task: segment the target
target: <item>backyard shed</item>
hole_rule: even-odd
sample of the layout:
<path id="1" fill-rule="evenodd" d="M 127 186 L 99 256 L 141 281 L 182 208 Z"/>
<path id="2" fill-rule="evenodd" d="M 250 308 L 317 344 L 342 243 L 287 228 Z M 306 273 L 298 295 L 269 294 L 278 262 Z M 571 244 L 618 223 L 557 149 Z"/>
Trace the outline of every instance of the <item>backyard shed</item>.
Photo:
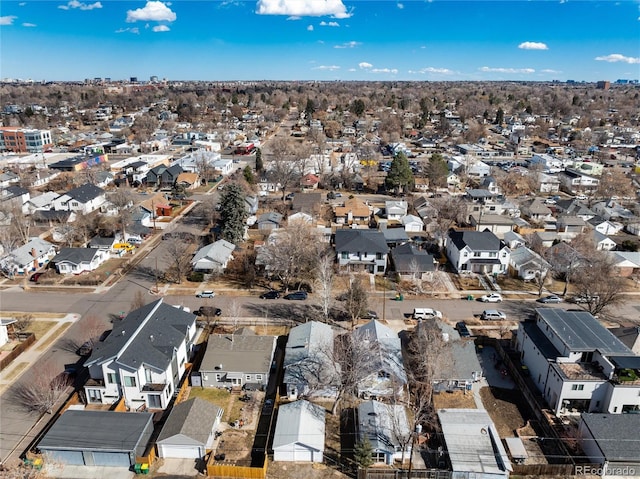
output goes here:
<path id="1" fill-rule="evenodd" d="M 279 407 L 277 420 L 273 443 L 274 461 L 307 462 L 323 462 L 325 435 L 325 412 L 324 408 L 304 400 L 298 400 Z"/>

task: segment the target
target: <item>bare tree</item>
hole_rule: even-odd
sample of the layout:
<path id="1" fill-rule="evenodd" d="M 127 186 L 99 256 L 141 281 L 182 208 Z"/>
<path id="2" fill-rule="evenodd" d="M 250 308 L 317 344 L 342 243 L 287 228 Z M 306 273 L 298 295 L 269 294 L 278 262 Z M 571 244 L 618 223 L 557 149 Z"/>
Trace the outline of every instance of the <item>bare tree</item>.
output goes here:
<path id="1" fill-rule="evenodd" d="M 132 190 L 126 187 L 121 187 L 108 196 L 109 201 L 117 208 L 117 221 L 121 229 L 124 240 L 126 232 L 126 226 L 131 221 L 132 215 L 132 208 L 134 201 Z"/>
<path id="2" fill-rule="evenodd" d="M 172 238 L 167 241 L 166 250 L 166 258 L 169 264 L 168 268 L 165 272 L 165 275 L 170 278 L 176 283 L 180 284 L 185 276 L 191 271 L 191 257 L 189 244 L 182 241 L 178 238 Z"/>
<path id="3" fill-rule="evenodd" d="M 54 406 L 63 398 L 68 387 L 71 386 L 71 380 L 67 374 L 58 374 L 54 366 L 50 363 L 46 363 L 40 367 L 32 368 L 30 376 L 22 380 L 14 386 L 11 392 L 11 398 L 28 411 L 42 414 L 46 413 L 51 414 Z"/>
<path id="4" fill-rule="evenodd" d="M 333 257 L 326 253 L 325 255 L 321 256 L 316 269 L 316 282 L 318 286 L 316 290 L 318 294 L 318 299 L 325 321 L 329 319 L 331 308 L 333 301 L 334 260 L 333 262 Z"/>
<path id="5" fill-rule="evenodd" d="M 3 231 L 0 237 L 2 244 L 6 248 L 12 249 L 19 245 L 24 245 L 29 241 L 30 233 L 33 223 L 31 216 L 25 215 L 23 211 L 21 203 L 11 200 L 0 202 L 0 220 L 7 225 L 0 228 Z"/>
<path id="6" fill-rule="evenodd" d="M 461 197 L 442 197 L 440 198 L 433 198 L 429 200 L 430 204 L 437 212 L 437 216 L 432 224 L 432 231 L 434 235 L 438 240 L 440 246 L 442 246 L 449 230 L 453 227 L 461 224 L 465 222 L 467 211 L 467 204 Z"/>
<path id="7" fill-rule="evenodd" d="M 15 321 L 12 325 L 15 332 L 20 333 L 26 331 L 31 325 L 34 319 L 33 315 L 29 313 L 24 313 L 14 317 Z"/>
<path id="8" fill-rule="evenodd" d="M 594 315 L 598 315 L 613 306 L 620 304 L 624 301 L 624 280 L 618 273 L 614 264 L 612 257 L 601 251 L 595 251 L 589 258 L 588 262 L 584 263 L 574 280 L 574 289 L 581 301 L 589 312 Z"/>
<path id="9" fill-rule="evenodd" d="M 536 273 L 534 277 L 534 281 L 537 288 L 538 296 L 540 297 L 541 296 L 544 289 L 546 280 L 548 276 L 549 271 L 550 270 L 545 268 L 539 271 L 536 271 Z"/>
<path id="10" fill-rule="evenodd" d="M 368 304 L 368 296 L 360 277 L 353 278 L 350 278 L 350 284 L 344 296 L 345 300 L 345 309 L 350 318 L 352 323 L 352 327 L 355 327 L 359 318 L 362 317 L 367 310 Z"/>
<path id="11" fill-rule="evenodd" d="M 279 184 L 282 192 L 282 200 L 284 203 L 288 189 L 300 175 L 297 150 L 298 146 L 293 142 L 289 140 L 281 138 L 277 138 L 269 144 L 269 154 L 270 164 L 268 169 L 272 176 L 274 181 Z"/>
<path id="12" fill-rule="evenodd" d="M 336 398 L 332 407 L 332 415 L 336 414 L 341 404 L 346 398 L 357 396 L 358 385 L 366 376 L 369 370 L 365 367 L 370 360 L 372 354 L 371 345 L 361 341 L 354 341 L 352 334 L 343 334 L 337 337 L 327 367 L 332 368 L 331 377 L 335 377 L 339 378 L 339 382 L 337 386 Z"/>
<path id="13" fill-rule="evenodd" d="M 233 333 L 237 331 L 240 323 L 240 319 L 242 312 L 242 305 L 237 299 L 233 299 L 229 305 L 227 317 L 229 317 L 232 323 Z"/>

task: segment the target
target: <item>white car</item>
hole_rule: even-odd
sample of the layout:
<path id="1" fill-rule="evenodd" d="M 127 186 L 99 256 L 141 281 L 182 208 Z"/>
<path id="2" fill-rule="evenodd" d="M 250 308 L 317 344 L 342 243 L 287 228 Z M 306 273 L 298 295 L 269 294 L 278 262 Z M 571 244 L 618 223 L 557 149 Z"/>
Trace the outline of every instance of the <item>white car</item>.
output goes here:
<path id="1" fill-rule="evenodd" d="M 415 308 L 413 312 L 413 319 L 441 319 L 443 314 L 439 311 L 430 308 Z"/>
<path id="2" fill-rule="evenodd" d="M 485 295 L 481 297 L 480 301 L 483 302 L 502 302 L 502 297 L 500 294 L 496 293 L 490 293 L 492 294 Z"/>
<path id="3" fill-rule="evenodd" d="M 212 290 L 206 290 L 196 294 L 196 297 L 199 298 L 212 298 L 215 296 L 215 292 Z"/>

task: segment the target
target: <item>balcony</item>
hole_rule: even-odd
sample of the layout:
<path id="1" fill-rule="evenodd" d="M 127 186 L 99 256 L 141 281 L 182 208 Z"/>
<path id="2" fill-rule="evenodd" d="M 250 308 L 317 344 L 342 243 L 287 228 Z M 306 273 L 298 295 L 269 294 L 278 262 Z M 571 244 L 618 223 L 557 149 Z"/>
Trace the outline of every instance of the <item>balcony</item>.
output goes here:
<path id="1" fill-rule="evenodd" d="M 604 375 L 599 366 L 596 366 L 590 363 L 556 363 L 555 365 L 562 374 L 566 380 L 574 381 L 578 380 L 593 381 L 606 381 L 608 378 Z"/>
<path id="2" fill-rule="evenodd" d="M 141 392 L 162 392 L 166 388 L 167 384 L 165 383 L 146 383 L 142 388 Z"/>

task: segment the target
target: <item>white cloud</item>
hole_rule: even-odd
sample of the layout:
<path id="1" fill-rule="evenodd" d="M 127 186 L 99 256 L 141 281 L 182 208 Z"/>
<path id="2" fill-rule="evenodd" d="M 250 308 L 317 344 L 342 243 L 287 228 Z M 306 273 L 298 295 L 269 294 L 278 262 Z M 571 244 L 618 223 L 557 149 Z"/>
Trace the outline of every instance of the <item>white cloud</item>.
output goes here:
<path id="1" fill-rule="evenodd" d="M 260 15 L 282 15 L 305 16 L 331 16 L 335 18 L 350 18 L 352 14 L 348 12 L 341 0 L 258 0 L 256 13 Z"/>
<path id="2" fill-rule="evenodd" d="M 561 71 L 550 69 L 544 69 L 539 71 L 542 73 L 546 73 L 555 74 L 562 73 Z"/>
<path id="3" fill-rule="evenodd" d="M 631 64 L 640 64 L 640 57 L 628 57 L 621 54 L 612 54 L 604 56 L 599 56 L 594 59 L 600 61 L 604 61 L 612 63 L 621 62 Z"/>
<path id="4" fill-rule="evenodd" d="M 340 67 L 335 65 L 319 65 L 321 66 L 314 67 L 313 70 L 318 70 L 335 71 L 340 69 Z"/>
<path id="5" fill-rule="evenodd" d="M 21 6 L 25 6 L 26 4 L 26 2 L 21 2 L 17 5 Z"/>
<path id="6" fill-rule="evenodd" d="M 523 68 L 519 69 L 513 68 L 499 68 L 487 67 L 486 66 L 478 69 L 483 72 L 492 72 L 499 73 L 516 74 L 521 73 L 528 74 L 535 73 L 535 70 L 530 68 Z"/>
<path id="7" fill-rule="evenodd" d="M 318 24 L 321 26 L 338 27 L 340 26 L 338 22 L 331 21 L 329 22 L 322 21 Z"/>
<path id="8" fill-rule="evenodd" d="M 364 69 L 372 68 L 373 66 L 373 65 L 367 62 L 361 62 L 358 64 L 359 68 Z"/>
<path id="9" fill-rule="evenodd" d="M 339 49 L 354 48 L 362 44 L 359 42 L 354 41 L 350 41 L 339 45 L 335 45 L 334 48 Z"/>
<path id="10" fill-rule="evenodd" d="M 138 27 L 135 27 L 131 28 L 121 28 L 115 31 L 115 33 L 127 33 L 139 34 L 139 29 Z"/>
<path id="11" fill-rule="evenodd" d="M 154 26 L 152 29 L 153 32 L 165 32 L 170 31 L 170 28 L 168 26 L 164 25 L 156 25 L 158 26 Z"/>
<path id="12" fill-rule="evenodd" d="M 429 73 L 438 74 L 442 74 L 446 75 L 455 73 L 451 70 L 446 68 L 427 67 L 416 71 L 411 70 L 408 72 L 413 73 L 425 74 Z"/>
<path id="13" fill-rule="evenodd" d="M 138 21 L 158 21 L 156 22 L 165 21 L 172 22 L 176 20 L 177 16 L 166 4 L 160 1 L 151 1 L 151 0 L 146 3 L 145 7 L 127 11 L 127 16 L 126 21 L 130 23 Z"/>
<path id="14" fill-rule="evenodd" d="M 402 9 L 404 9 L 404 5 L 401 3 L 397 3 L 397 8 Z"/>
<path id="15" fill-rule="evenodd" d="M 307 30 L 310 31 L 314 31 L 314 29 L 313 25 L 308 25 Z"/>
<path id="16" fill-rule="evenodd" d="M 349 72 L 353 72 L 358 71 L 354 68 L 352 68 L 348 69 Z"/>
<path id="17" fill-rule="evenodd" d="M 11 16 L 1 16 L 0 19 L 0 26 L 14 25 L 13 24 L 14 20 L 18 18 L 19 17 L 15 16 L 9 15 Z"/>
<path id="18" fill-rule="evenodd" d="M 31 28 L 33 27 L 35 27 L 38 25 L 31 23 L 26 22 L 21 24 L 23 25 L 21 26 Z"/>
<path id="19" fill-rule="evenodd" d="M 96 9 L 101 9 L 102 5 L 100 1 L 90 4 L 86 4 L 81 2 L 77 0 L 69 0 L 66 5 L 59 5 L 58 8 L 63 10 L 78 9 L 86 11 Z"/>
<path id="20" fill-rule="evenodd" d="M 374 73 L 386 73 L 397 74 L 399 70 L 395 69 L 383 68 L 381 69 L 371 69 L 370 71 Z"/>
<path id="21" fill-rule="evenodd" d="M 534 42 L 528 41 L 520 44 L 518 46 L 519 49 L 532 50 L 548 50 L 548 46 L 544 43 L 540 42 Z"/>

